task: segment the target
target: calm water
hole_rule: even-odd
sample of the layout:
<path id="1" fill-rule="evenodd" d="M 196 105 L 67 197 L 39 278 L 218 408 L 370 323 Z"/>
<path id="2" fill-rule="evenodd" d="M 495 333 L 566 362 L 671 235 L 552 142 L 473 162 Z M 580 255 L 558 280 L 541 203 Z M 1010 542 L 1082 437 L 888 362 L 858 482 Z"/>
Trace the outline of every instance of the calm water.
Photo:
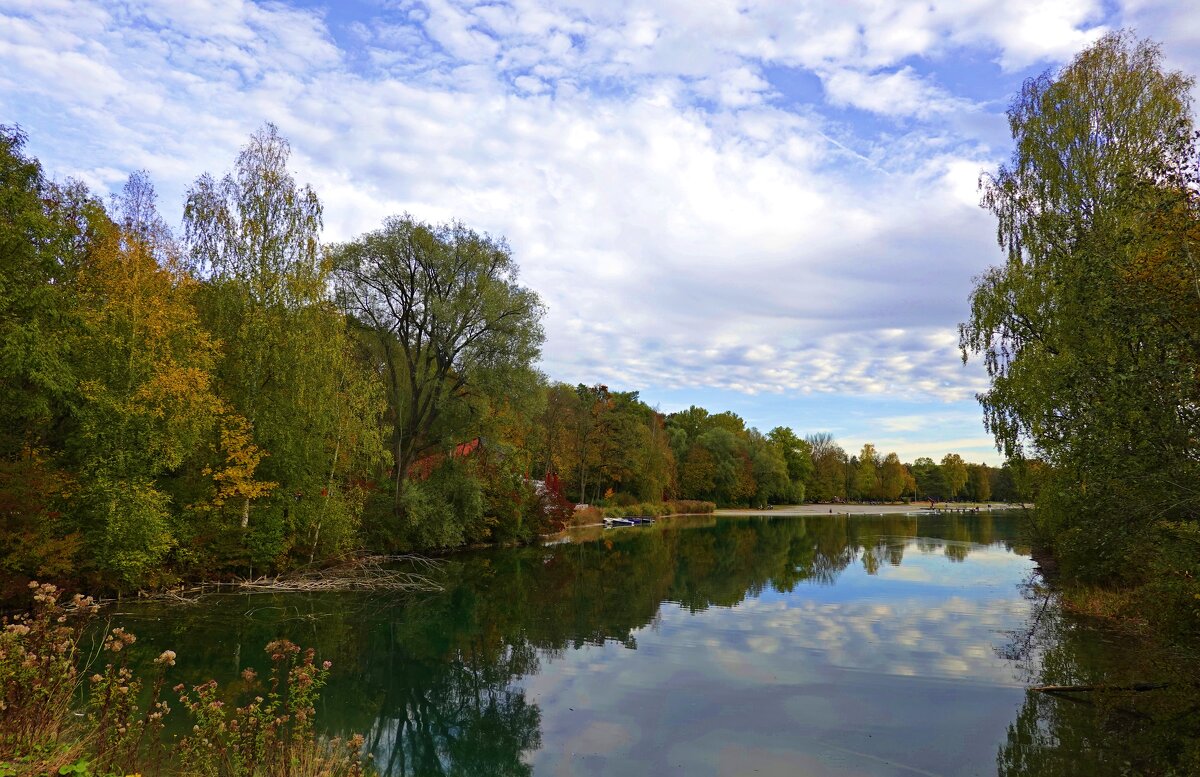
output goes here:
<path id="1" fill-rule="evenodd" d="M 1075 756 L 1057 756 L 1074 731 L 1057 730 L 1023 690 L 1036 677 L 1049 647 L 1028 628 L 1044 617 L 1046 606 L 1028 591 L 1034 565 L 1018 540 L 1014 518 L 983 514 L 950 518 L 894 516 L 675 519 L 652 527 L 597 531 L 548 547 L 460 554 L 444 562 L 445 592 L 401 600 L 379 595 L 225 595 L 191 605 L 125 607 L 116 619 L 138 633 L 145 657 L 169 646 L 180 654 L 173 679 L 196 683 L 214 677 L 236 691 L 241 668 L 264 665 L 263 645 L 282 635 L 335 662 L 318 718 L 331 733 L 362 732 L 383 774 L 545 775 L 937 775 L 1070 773 Z"/>

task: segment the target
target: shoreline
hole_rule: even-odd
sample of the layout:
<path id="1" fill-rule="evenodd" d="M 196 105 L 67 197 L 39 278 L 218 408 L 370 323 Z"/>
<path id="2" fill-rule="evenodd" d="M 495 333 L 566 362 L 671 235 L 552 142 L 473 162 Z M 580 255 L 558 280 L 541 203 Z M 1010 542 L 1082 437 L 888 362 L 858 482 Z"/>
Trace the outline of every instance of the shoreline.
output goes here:
<path id="1" fill-rule="evenodd" d="M 782 517 L 802 516 L 806 517 L 860 515 L 929 515 L 931 510 L 918 504 L 888 504 L 878 505 L 851 503 L 847 504 L 811 504 L 776 506 L 768 510 L 749 508 L 721 508 L 705 513 L 676 513 L 655 517 L 656 521 L 695 518 L 775 516 Z M 126 595 L 106 596 L 95 595 L 97 603 L 105 606 L 119 603 L 126 599 L 188 600 L 192 597 L 224 593 L 276 593 L 288 591 L 286 587 L 275 588 L 247 586 L 248 580 L 233 579 L 229 580 L 189 580 L 158 590 L 141 590 Z M 416 557 L 432 560 L 448 558 L 460 553 L 558 543 L 598 538 L 606 528 L 602 522 L 569 527 L 559 532 L 538 536 L 527 543 L 514 542 L 484 543 L 425 551 Z M 937 504 L 937 513 L 971 514 L 978 512 L 1024 509 L 1026 505 L 1001 503 L 981 504 L 954 502 Z M 346 561 L 316 566 L 317 572 L 330 572 L 346 565 Z M 597 536 L 580 538 L 580 534 Z"/>
<path id="2" fill-rule="evenodd" d="M 935 513 L 919 504 L 891 504 L 877 505 L 853 503 L 849 504 L 812 504 L 777 506 L 769 510 L 749 508 L 720 508 L 708 513 L 682 513 L 656 517 L 655 522 L 665 522 L 679 519 L 729 517 L 831 517 L 853 515 L 922 515 L 945 514 L 966 515 L 1002 511 L 1026 509 L 1029 505 L 1006 503 L 992 503 L 938 502 Z M 599 538 L 607 528 L 603 523 L 590 523 L 566 528 L 562 531 L 540 536 L 539 541 L 543 546 Z"/>
<path id="3" fill-rule="evenodd" d="M 810 504 L 779 506 L 766 510 L 750 508 L 725 508 L 716 510 L 715 515 L 742 516 L 774 515 L 787 516 L 855 515 L 916 514 L 948 513 L 963 514 L 1009 510 L 1026 509 L 1025 504 L 998 503 L 938 502 L 932 512 L 925 502 L 915 502 L 910 504 L 870 504 L 858 503 L 836 504 Z"/>

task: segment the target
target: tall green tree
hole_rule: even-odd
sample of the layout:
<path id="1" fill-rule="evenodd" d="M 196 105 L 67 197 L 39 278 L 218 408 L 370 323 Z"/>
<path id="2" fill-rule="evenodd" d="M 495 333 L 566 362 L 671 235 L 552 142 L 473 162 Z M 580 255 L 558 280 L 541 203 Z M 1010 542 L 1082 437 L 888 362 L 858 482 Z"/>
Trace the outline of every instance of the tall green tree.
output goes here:
<path id="1" fill-rule="evenodd" d="M 856 497 L 860 499 L 871 499 L 881 497 L 881 488 L 880 471 L 882 464 L 880 457 L 873 444 L 865 443 L 860 453 L 853 474 L 853 485 Z"/>
<path id="2" fill-rule="evenodd" d="M 211 372 L 216 353 L 215 343 L 202 326 L 192 302 L 198 284 L 175 266 L 159 266 L 147 236 L 113 226 L 94 246 L 77 279 L 81 325 L 74 347 L 88 356 L 75 367 L 79 382 L 73 413 L 73 433 L 67 449 L 80 476 L 80 490 L 71 501 L 100 569 L 127 585 L 142 585 L 178 540 L 172 519 L 170 498 L 159 479 L 182 466 L 210 435 L 221 405 L 213 390 Z"/>
<path id="3" fill-rule="evenodd" d="M 71 348 L 80 325 L 77 283 L 78 270 L 86 260 L 94 237 L 112 227 L 100 203 L 79 184 L 57 185 L 45 178 L 38 160 L 25 154 L 26 137 L 19 127 L 0 126 L 0 566 L 14 582 L 18 575 L 64 575 L 76 572 L 80 542 L 76 524 L 64 514 L 64 496 L 78 489 L 62 453 L 71 431 L 70 413 L 78 388 L 77 355 Z"/>
<path id="4" fill-rule="evenodd" d="M 688 448 L 680 467 L 679 480 L 681 496 L 687 499 L 713 499 L 716 489 L 717 463 L 714 457 L 705 446 L 697 442 Z"/>
<path id="5" fill-rule="evenodd" d="M 990 469 L 987 465 L 979 464 L 967 464 L 968 478 L 966 486 L 968 499 L 977 502 L 985 502 L 991 499 L 991 474 Z"/>
<path id="6" fill-rule="evenodd" d="M 1195 262 L 1198 215 L 1190 100 L 1191 78 L 1163 68 L 1159 47 L 1125 32 L 1108 34 L 1057 73 L 1028 81 L 1008 112 L 1015 148 L 1011 162 L 983 180 L 984 205 L 995 214 L 1006 261 L 979 278 L 971 298 L 971 317 L 960 329 L 963 355 L 981 354 L 991 377 L 991 387 L 979 397 L 989 429 L 1010 459 L 1026 454 L 1046 460 L 1051 478 L 1040 490 L 1038 517 L 1045 540 L 1054 543 L 1068 571 L 1103 580 L 1139 575 L 1121 561 L 1133 546 L 1164 546 L 1153 534 L 1164 519 L 1191 519 L 1200 514 L 1200 497 L 1184 483 L 1194 482 L 1200 457 L 1200 405 L 1197 388 L 1200 347 L 1200 277 Z"/>
<path id="7" fill-rule="evenodd" d="M 372 331 L 382 353 L 391 414 L 396 506 L 399 511 L 408 470 L 418 458 L 457 442 L 437 426 L 454 405 L 470 395 L 486 372 L 494 376 L 515 371 L 528 371 L 539 354 L 543 338 L 541 319 L 544 309 L 536 293 L 518 283 L 518 267 L 506 243 L 456 223 L 432 226 L 407 216 L 388 218 L 381 228 L 335 249 L 338 297 L 343 308 Z"/>
<path id="8" fill-rule="evenodd" d="M 750 428 L 746 435 L 747 452 L 751 463 L 751 472 L 754 482 L 754 492 L 751 498 L 752 506 L 764 507 L 770 504 L 791 501 L 792 491 L 787 462 L 781 449 L 755 428 Z"/>
<path id="9" fill-rule="evenodd" d="M 0 422 L 0 445 L 5 455 L 17 455 L 27 445 L 40 446 L 49 442 L 66 410 L 66 404 L 75 386 L 74 355 L 69 352 L 70 333 L 76 326 L 75 278 L 89 251 L 95 236 L 111 227 L 102 205 L 79 184 L 56 185 L 44 178 L 39 161 L 24 154 L 26 136 L 19 128 L 0 125 Z"/>
<path id="10" fill-rule="evenodd" d="M 291 146 L 270 123 L 252 135 L 231 172 L 218 181 L 206 174 L 200 177 L 188 193 L 184 216 L 185 241 L 192 264 L 208 278 L 200 303 L 207 324 L 222 343 L 222 357 L 217 369 L 220 393 L 233 415 L 222 441 L 238 441 L 239 418 L 246 421 L 252 445 L 265 452 L 257 472 L 246 475 L 254 480 L 279 484 L 272 491 L 247 487 L 240 491 L 237 522 L 247 535 L 251 557 L 259 563 L 272 563 L 293 551 L 308 556 L 322 537 L 347 536 L 361 509 L 361 495 L 338 488 L 337 475 L 348 459 L 378 460 L 382 456 L 376 424 L 381 410 L 378 391 L 355 355 L 345 322 L 329 298 L 330 266 L 323 258 L 319 241 L 323 209 L 312 187 L 297 185 L 288 167 Z M 264 506 L 258 523 L 251 524 L 252 505 L 259 496 Z M 225 449 L 219 458 L 235 462 L 238 451 Z M 330 532 L 332 523 L 341 523 L 347 531 Z"/>
<path id="11" fill-rule="evenodd" d="M 886 501 L 895 501 L 906 493 L 911 493 L 915 487 L 915 481 L 909 471 L 900 460 L 897 454 L 893 452 L 884 457 L 880 470 L 880 478 L 881 494 Z"/>
<path id="12" fill-rule="evenodd" d="M 791 503 L 802 503 L 806 497 L 806 484 L 809 480 L 813 471 L 812 448 L 807 441 L 797 435 L 789 428 L 780 426 L 771 430 L 767 436 L 783 457 L 786 464 L 789 481 L 789 491 L 785 499 Z"/>
<path id="13" fill-rule="evenodd" d="M 828 501 L 847 498 L 847 474 L 848 458 L 845 452 L 829 433 L 817 433 L 809 435 L 805 438 L 812 450 L 813 470 L 807 490 L 815 501 Z"/>
<path id="14" fill-rule="evenodd" d="M 592 486 L 591 501 L 598 501 L 601 497 L 601 484 L 594 474 L 604 465 L 604 453 L 613 402 L 608 387 L 602 384 L 590 386 L 579 384 L 575 387 L 576 402 L 573 422 L 571 427 L 574 468 L 578 475 L 580 502 L 589 502 L 589 482 Z"/>
<path id="15" fill-rule="evenodd" d="M 968 480 L 968 470 L 966 464 L 959 454 L 949 453 L 943 457 L 939 468 L 946 491 L 944 496 L 948 499 L 953 500 L 961 493 Z"/>
<path id="16" fill-rule="evenodd" d="M 912 464 L 910 470 L 915 482 L 916 495 L 922 499 L 940 499 L 945 498 L 947 493 L 946 486 L 940 467 L 930 457 L 918 457 Z"/>

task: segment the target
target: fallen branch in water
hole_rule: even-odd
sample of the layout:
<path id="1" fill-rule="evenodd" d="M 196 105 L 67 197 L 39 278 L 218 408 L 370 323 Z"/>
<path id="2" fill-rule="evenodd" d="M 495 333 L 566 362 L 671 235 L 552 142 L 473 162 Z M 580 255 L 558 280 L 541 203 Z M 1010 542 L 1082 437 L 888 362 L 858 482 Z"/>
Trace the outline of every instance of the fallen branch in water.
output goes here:
<path id="1" fill-rule="evenodd" d="M 289 572 L 277 576 L 238 580 L 233 584 L 236 588 L 249 591 L 374 591 L 431 592 L 444 590 L 428 575 L 411 568 L 435 571 L 441 566 L 437 561 L 418 556 L 402 555 L 397 556 L 370 555 L 358 557 L 341 565 L 322 569 Z M 408 569 L 396 568 L 400 564 L 407 565 Z"/>
<path id="2" fill-rule="evenodd" d="M 1098 691 L 1103 692 L 1115 691 L 1142 692 L 1160 689 L 1168 687 L 1170 683 L 1138 683 L 1124 686 L 1106 685 L 1050 685 L 1031 687 L 1029 691 L 1052 694 L 1063 693 L 1090 692 Z"/>

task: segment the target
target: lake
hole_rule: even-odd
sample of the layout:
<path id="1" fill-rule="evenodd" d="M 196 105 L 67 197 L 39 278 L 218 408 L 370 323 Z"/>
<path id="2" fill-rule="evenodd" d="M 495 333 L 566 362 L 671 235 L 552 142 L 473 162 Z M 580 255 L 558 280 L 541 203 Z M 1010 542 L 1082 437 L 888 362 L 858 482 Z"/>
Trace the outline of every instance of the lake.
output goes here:
<path id="1" fill-rule="evenodd" d="M 171 682 L 197 683 L 214 677 L 235 692 L 241 669 L 266 667 L 265 643 L 282 636 L 309 647 L 335 665 L 318 711 L 320 727 L 332 733 L 362 732 L 379 771 L 387 775 L 956 775 L 1069 773 L 1083 763 L 1095 774 L 1127 766 L 1121 755 L 1096 747 L 1094 715 L 1075 713 L 1072 705 L 1025 691 L 1038 680 L 1090 678 L 1104 666 L 1105 636 L 1079 634 L 1063 658 L 1062 620 L 1032 584 L 1036 570 L 1011 514 L 952 515 L 691 517 L 664 520 L 653 526 L 583 531 L 550 546 L 459 553 L 440 562 L 445 591 L 399 598 L 391 594 L 237 594 L 208 596 L 197 604 L 125 603 L 113 618 L 137 633 L 142 660 L 170 647 L 180 654 Z M 1044 667 L 1048 655 L 1058 655 L 1053 673 Z"/>

